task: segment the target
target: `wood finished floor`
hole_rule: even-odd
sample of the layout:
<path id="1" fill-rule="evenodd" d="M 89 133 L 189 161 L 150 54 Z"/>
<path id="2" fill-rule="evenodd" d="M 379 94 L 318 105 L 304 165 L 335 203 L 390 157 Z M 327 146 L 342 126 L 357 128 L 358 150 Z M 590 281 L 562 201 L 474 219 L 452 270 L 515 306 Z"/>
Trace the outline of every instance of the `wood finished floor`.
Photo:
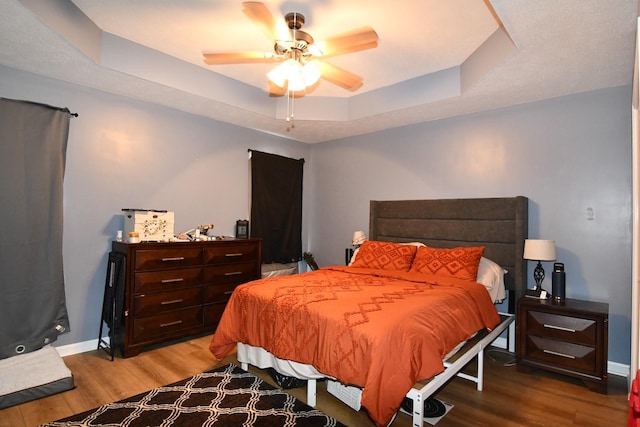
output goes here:
<path id="1" fill-rule="evenodd" d="M 501 350 L 488 350 L 485 360 L 485 373 L 484 392 L 476 391 L 475 384 L 460 378 L 454 379 L 438 392 L 437 397 L 454 405 L 453 409 L 438 423 L 436 427 L 473 426 L 579 426 L 583 427 L 626 426 L 628 413 L 626 378 L 610 376 L 607 396 L 592 392 L 575 380 L 539 371 L 529 374 L 518 372 L 514 366 L 504 366 L 514 357 Z M 0 410 L 0 427 L 30 427 L 58 419 L 189 377 L 195 374 L 226 363 L 238 363 L 232 354 L 218 364 L 207 349 L 211 336 L 205 336 L 144 351 L 138 356 L 126 359 L 117 358 L 112 363 L 103 351 L 93 351 L 65 357 L 64 361 L 74 375 L 76 389 L 16 406 Z M 357 413 L 326 392 L 325 383 L 318 383 L 318 409 L 353 427 L 374 425 L 363 409 Z M 411 419 L 406 414 L 399 414 L 393 423 L 393 427 L 411 426 Z M 307 393 L 303 388 L 287 391 L 304 401 Z M 271 378 L 264 372 L 251 367 L 251 372 L 272 383 Z"/>

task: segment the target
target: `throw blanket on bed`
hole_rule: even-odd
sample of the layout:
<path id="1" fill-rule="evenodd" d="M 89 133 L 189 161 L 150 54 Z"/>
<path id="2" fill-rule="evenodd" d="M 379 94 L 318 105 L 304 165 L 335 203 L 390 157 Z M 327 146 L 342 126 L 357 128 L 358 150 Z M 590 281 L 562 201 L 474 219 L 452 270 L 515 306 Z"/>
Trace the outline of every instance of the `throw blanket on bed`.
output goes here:
<path id="1" fill-rule="evenodd" d="M 209 348 L 218 359 L 225 357 L 238 342 L 264 348 L 277 357 L 312 365 L 320 372 L 334 377 L 346 384 L 363 387 L 362 404 L 378 425 L 387 425 L 399 407 L 405 395 L 418 380 L 430 378 L 444 370 L 443 357 L 458 344 L 484 328 L 491 329 L 499 323 L 499 315 L 483 285 L 448 277 L 403 272 L 347 267 L 330 267 L 302 274 L 263 279 L 239 286 L 231 296 Z"/>

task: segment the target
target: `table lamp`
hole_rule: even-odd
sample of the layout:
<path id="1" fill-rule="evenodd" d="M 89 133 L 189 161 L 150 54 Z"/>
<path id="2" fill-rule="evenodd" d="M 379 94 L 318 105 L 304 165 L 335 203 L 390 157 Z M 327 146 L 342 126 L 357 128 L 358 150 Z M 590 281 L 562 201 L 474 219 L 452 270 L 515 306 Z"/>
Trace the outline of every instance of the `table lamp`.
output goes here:
<path id="1" fill-rule="evenodd" d="M 352 245 L 357 248 L 358 247 L 367 240 L 367 239 L 366 235 L 364 231 L 355 231 L 353 235 L 352 241 Z"/>
<path id="2" fill-rule="evenodd" d="M 525 239 L 523 259 L 538 261 L 538 263 L 534 270 L 533 276 L 536 284 L 535 290 L 540 290 L 543 279 L 544 281 L 545 273 L 541 261 L 556 261 L 556 255 L 555 240 Z"/>

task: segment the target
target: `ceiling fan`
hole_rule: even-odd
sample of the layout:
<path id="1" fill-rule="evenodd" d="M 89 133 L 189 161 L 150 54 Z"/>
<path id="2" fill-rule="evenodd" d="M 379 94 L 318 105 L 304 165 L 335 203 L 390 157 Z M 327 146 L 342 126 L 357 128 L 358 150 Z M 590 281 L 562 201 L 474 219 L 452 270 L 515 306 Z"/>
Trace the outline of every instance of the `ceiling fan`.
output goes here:
<path id="1" fill-rule="evenodd" d="M 309 88 L 315 87 L 320 78 L 353 92 L 363 85 L 362 77 L 319 59 L 375 48 L 378 44 L 378 34 L 370 27 L 364 27 L 340 34 L 317 43 L 311 35 L 300 29 L 306 21 L 302 14 L 294 12 L 286 14 L 283 23 L 279 24 L 266 6 L 260 2 L 243 2 L 243 11 L 269 39 L 274 40 L 274 52 L 255 51 L 228 53 L 203 52 L 204 62 L 209 65 L 259 63 L 281 63 L 268 74 L 270 96 L 281 96 L 287 93 L 302 97 Z"/>

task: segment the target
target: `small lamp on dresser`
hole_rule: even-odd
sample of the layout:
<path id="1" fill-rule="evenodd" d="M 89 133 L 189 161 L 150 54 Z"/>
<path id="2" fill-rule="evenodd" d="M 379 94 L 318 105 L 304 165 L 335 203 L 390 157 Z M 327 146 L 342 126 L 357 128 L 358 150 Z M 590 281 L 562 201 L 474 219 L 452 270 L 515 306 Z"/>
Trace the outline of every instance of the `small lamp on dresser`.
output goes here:
<path id="1" fill-rule="evenodd" d="M 524 253 L 523 258 L 529 260 L 537 261 L 538 262 L 533 275 L 536 285 L 535 289 L 537 290 L 541 289 L 541 284 L 545 277 L 545 273 L 541 263 L 541 261 L 556 261 L 556 249 L 554 240 L 526 239 L 524 246 Z"/>

